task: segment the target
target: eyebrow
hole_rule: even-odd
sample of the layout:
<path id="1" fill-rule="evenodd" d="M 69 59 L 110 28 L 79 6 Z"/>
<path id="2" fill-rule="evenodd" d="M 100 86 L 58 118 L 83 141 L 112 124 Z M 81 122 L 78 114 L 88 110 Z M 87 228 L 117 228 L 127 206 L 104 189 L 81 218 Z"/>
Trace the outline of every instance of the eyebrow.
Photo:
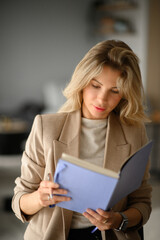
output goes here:
<path id="1" fill-rule="evenodd" d="M 103 86 L 103 84 L 94 78 L 92 80 L 96 81 L 98 83 L 102 86 Z M 117 90 L 119 89 L 115 86 L 116 87 L 112 87 L 112 89 L 117 89 Z"/>
<path id="2" fill-rule="evenodd" d="M 103 86 L 103 84 L 94 78 L 92 80 L 96 81 L 98 83 Z"/>

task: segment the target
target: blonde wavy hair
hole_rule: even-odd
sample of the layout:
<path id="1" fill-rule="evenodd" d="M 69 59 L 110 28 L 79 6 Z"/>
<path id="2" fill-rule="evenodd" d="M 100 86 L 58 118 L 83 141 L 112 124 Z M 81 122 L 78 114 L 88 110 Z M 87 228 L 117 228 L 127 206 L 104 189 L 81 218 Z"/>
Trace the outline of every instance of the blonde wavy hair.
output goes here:
<path id="1" fill-rule="evenodd" d="M 71 112 L 76 110 L 81 109 L 82 103 L 83 90 L 89 83 L 92 79 L 100 74 L 103 69 L 104 65 L 108 66 L 121 72 L 120 78 L 117 81 L 117 86 L 120 90 L 122 98 L 119 104 L 114 110 L 119 116 L 122 123 L 133 125 L 139 124 L 143 122 L 148 122 L 149 120 L 145 113 L 144 100 L 144 93 L 139 65 L 139 59 L 132 50 L 127 44 L 121 41 L 111 40 L 107 40 L 109 41 L 104 41 L 97 44 L 92 48 L 88 52 L 84 57 L 79 63 L 75 69 L 72 76 L 71 80 L 68 85 L 64 90 L 63 93 L 67 100 L 64 104 L 60 109 L 59 112 Z"/>

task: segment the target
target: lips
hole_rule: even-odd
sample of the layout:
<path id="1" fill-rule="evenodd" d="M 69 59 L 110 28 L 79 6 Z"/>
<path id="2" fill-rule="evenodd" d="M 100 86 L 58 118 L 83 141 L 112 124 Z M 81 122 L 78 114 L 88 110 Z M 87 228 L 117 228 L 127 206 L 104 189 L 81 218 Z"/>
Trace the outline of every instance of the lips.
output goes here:
<path id="1" fill-rule="evenodd" d="M 101 108 L 101 107 L 94 106 L 94 108 L 98 111 L 103 112 L 101 111 L 105 111 L 105 108 Z"/>

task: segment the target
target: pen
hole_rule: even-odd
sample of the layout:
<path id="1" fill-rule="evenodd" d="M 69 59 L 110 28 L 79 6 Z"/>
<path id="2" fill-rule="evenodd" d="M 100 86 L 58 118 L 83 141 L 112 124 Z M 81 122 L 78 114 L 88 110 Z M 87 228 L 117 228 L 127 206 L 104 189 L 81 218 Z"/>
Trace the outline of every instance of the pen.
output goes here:
<path id="1" fill-rule="evenodd" d="M 47 177 L 48 179 L 48 181 L 52 181 L 53 180 L 52 177 L 51 173 L 48 173 Z M 51 187 L 49 197 L 51 200 L 53 198 L 52 189 Z M 51 208 L 55 206 L 55 204 L 54 204 L 48 206 Z"/>
<path id="2" fill-rule="evenodd" d="M 99 228 L 96 227 L 90 232 L 93 233 Z"/>

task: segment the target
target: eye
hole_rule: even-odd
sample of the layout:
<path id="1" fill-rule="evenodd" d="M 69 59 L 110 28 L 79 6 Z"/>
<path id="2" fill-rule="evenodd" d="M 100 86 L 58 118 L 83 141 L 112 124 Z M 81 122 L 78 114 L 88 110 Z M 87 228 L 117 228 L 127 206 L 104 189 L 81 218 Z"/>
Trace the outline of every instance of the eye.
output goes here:
<path id="1" fill-rule="evenodd" d="M 101 87 L 100 86 L 92 83 L 92 85 L 91 83 L 92 87 L 97 89 Z"/>
<path id="2" fill-rule="evenodd" d="M 117 94 L 119 94 L 119 90 L 115 88 L 116 89 L 111 89 L 112 93 Z"/>

